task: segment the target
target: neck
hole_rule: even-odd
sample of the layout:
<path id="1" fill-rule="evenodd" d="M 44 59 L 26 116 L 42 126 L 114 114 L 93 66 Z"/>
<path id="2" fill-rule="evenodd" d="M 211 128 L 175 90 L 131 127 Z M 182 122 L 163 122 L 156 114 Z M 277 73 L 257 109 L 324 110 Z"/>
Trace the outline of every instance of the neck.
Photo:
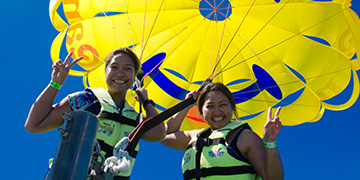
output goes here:
<path id="1" fill-rule="evenodd" d="M 121 92 L 117 93 L 111 92 L 108 91 L 113 100 L 117 106 L 124 106 L 125 100 L 126 90 L 125 92 Z"/>

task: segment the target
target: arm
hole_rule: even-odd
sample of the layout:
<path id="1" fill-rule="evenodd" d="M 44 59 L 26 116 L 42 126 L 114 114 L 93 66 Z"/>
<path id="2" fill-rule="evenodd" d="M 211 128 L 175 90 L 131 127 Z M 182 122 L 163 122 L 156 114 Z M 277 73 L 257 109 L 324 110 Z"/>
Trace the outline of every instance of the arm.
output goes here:
<path id="1" fill-rule="evenodd" d="M 272 179 L 284 179 L 284 170 L 280 155 L 277 149 L 277 147 L 273 148 L 266 148 L 266 175 L 267 179 L 271 180 Z M 270 107 L 268 111 L 268 117 L 264 127 L 264 141 L 267 142 L 275 142 L 281 129 L 281 123 L 279 120 L 279 115 L 281 108 L 280 106 L 276 111 L 274 118 L 272 118 L 272 108 Z"/>
<path id="2" fill-rule="evenodd" d="M 165 138 L 161 141 L 162 144 L 166 146 L 176 150 L 180 150 L 185 151 L 190 141 L 196 134 L 199 130 L 197 129 L 198 130 L 186 131 L 178 131 L 173 133 L 167 134 Z"/>
<path id="3" fill-rule="evenodd" d="M 193 106 L 188 106 L 188 107 L 177 113 L 170 118 L 167 122 L 165 126 L 166 126 L 166 134 L 168 134 L 176 132 L 180 130 L 180 127 L 185 117 L 188 112 Z M 196 91 L 192 91 L 186 95 L 186 99 L 187 98 L 190 96 L 192 96 L 196 101 L 198 94 Z"/>
<path id="4" fill-rule="evenodd" d="M 39 133 L 46 132 L 61 126 L 64 122 L 62 117 L 62 113 L 66 112 L 70 112 L 70 106 L 66 97 L 56 105 L 52 105 L 57 94 L 59 90 L 52 87 L 49 84 L 38 97 L 33 104 L 29 112 L 28 117 L 25 124 L 25 128 L 28 132 L 33 133 Z M 61 60 L 59 60 L 53 64 L 53 70 L 51 80 L 59 84 L 63 84 L 68 75 L 68 73 L 72 66 L 76 64 L 76 63 L 83 58 L 79 58 L 69 63 L 72 52 L 70 52 L 63 63 Z"/>
<path id="5" fill-rule="evenodd" d="M 142 139 L 147 141 L 154 142 L 162 140 L 165 136 L 165 127 L 164 123 L 161 123 L 144 133 L 142 137 L 141 137 Z M 154 106 L 150 103 L 148 103 L 144 108 L 146 112 L 146 116 L 148 117 L 152 117 L 158 114 L 158 113 Z M 141 96 L 142 103 L 143 102 L 149 99 L 148 96 L 147 92 L 145 89 L 141 88 L 137 88 L 136 90 L 137 94 Z M 143 121 L 147 118 L 142 118 L 139 120 Z"/>
<path id="6" fill-rule="evenodd" d="M 265 148 L 262 140 L 257 134 L 252 131 L 248 130 L 244 130 L 237 140 L 237 145 L 239 149 L 244 156 L 249 162 L 252 166 L 258 175 L 264 180 L 284 180 L 284 172 L 283 167 L 280 156 L 276 148 Z M 280 111 L 280 107 L 276 112 L 275 116 L 272 120 L 271 112 L 271 108 L 269 108 L 267 121 L 264 126 L 264 136 L 265 142 L 271 142 L 275 141 L 280 131 L 281 124 L 278 117 Z"/>

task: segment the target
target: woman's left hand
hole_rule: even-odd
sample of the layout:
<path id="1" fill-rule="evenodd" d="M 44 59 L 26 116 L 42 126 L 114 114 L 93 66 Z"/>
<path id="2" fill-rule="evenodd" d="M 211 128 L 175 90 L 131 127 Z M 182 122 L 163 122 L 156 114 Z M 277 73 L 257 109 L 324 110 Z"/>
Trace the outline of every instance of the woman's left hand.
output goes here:
<path id="1" fill-rule="evenodd" d="M 267 120 L 264 126 L 264 138 L 265 142 L 272 142 L 276 141 L 276 140 L 281 129 L 281 123 L 279 119 L 279 115 L 281 108 L 281 107 L 278 108 L 275 113 L 274 118 L 272 118 L 272 107 L 270 107 L 268 111 L 268 115 Z"/>
<path id="2" fill-rule="evenodd" d="M 146 89 L 142 88 L 137 88 L 136 91 L 137 95 L 140 96 L 142 103 L 146 100 L 148 100 L 148 94 Z M 136 97 L 136 100 L 139 101 L 139 97 Z"/>

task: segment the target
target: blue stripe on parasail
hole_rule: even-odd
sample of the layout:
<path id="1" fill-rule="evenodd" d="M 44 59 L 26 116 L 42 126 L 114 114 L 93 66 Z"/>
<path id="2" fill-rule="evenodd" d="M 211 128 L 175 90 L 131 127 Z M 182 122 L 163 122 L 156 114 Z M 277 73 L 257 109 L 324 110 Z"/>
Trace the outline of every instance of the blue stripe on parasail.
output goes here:
<path id="1" fill-rule="evenodd" d="M 236 104 L 244 102 L 249 100 L 253 98 L 258 95 L 261 91 L 265 90 L 274 97 L 279 100 L 282 99 L 282 93 L 279 87 L 273 78 L 263 69 L 259 66 L 254 64 L 252 67 L 255 76 L 257 81 L 253 84 L 242 90 L 233 93 L 234 99 Z"/>
<path id="2" fill-rule="evenodd" d="M 305 37 L 309 39 L 324 45 L 329 46 L 331 47 L 330 43 L 324 39 L 318 37 L 312 36 L 302 35 Z"/>
<path id="3" fill-rule="evenodd" d="M 249 115 L 241 117 L 239 117 L 239 120 L 248 120 L 253 118 L 256 117 L 264 112 L 265 111 L 263 111 Z"/>
<path id="4" fill-rule="evenodd" d="M 144 74 L 145 74 L 149 73 L 152 69 L 152 71 L 149 75 L 153 80 L 161 89 L 174 98 L 181 100 L 185 99 L 186 94 L 190 91 L 188 91 L 178 86 L 166 77 L 159 69 L 160 64 L 159 63 L 166 57 L 166 53 L 160 53 L 155 55 L 145 62 L 142 65 L 143 70 Z M 154 70 L 152 68 L 156 67 Z"/>
<path id="5" fill-rule="evenodd" d="M 229 86 L 243 83 L 251 80 L 249 79 L 240 79 L 233 81 L 225 85 L 228 86 Z"/>
<path id="6" fill-rule="evenodd" d="M 97 14 L 93 17 L 101 17 L 110 16 L 122 14 L 126 14 L 123 12 L 101 12 Z"/>
<path id="7" fill-rule="evenodd" d="M 286 64 L 285 65 L 295 76 L 301 80 L 306 84 L 307 84 L 306 79 L 303 77 L 305 76 L 303 76 L 298 72 Z"/>
<path id="8" fill-rule="evenodd" d="M 175 71 L 170 69 L 165 68 L 163 69 L 174 75 L 187 82 L 189 81 L 184 77 L 184 76 L 179 73 Z"/>
<path id="9" fill-rule="evenodd" d="M 277 104 L 272 107 L 274 108 L 278 108 L 279 106 L 284 107 L 289 105 L 296 101 L 302 94 L 305 89 L 305 87 L 289 95 L 285 98 L 279 102 Z"/>

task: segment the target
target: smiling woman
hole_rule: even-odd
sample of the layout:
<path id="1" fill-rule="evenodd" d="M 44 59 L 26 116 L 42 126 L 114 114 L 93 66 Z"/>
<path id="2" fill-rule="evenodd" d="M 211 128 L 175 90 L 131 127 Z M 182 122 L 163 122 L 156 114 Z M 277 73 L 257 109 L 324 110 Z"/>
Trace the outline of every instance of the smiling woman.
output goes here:
<path id="1" fill-rule="evenodd" d="M 272 108 L 269 109 L 268 118 L 264 126 L 264 144 L 257 134 L 253 132 L 248 124 L 244 122 L 230 122 L 234 113 L 237 116 L 234 99 L 229 89 L 221 83 L 210 83 L 203 88 L 200 92 L 197 103 L 197 107 L 201 115 L 210 127 L 199 130 L 185 131 L 179 131 L 181 123 L 190 107 L 173 116 L 167 123 L 167 135 L 161 143 L 171 148 L 185 151 L 182 163 L 183 173 L 184 179 L 196 179 L 204 177 L 208 179 L 260 179 L 258 178 L 273 180 L 284 179 L 284 171 L 280 156 L 277 150 L 276 140 L 281 128 L 281 123 L 279 120 L 280 107 L 276 112 L 273 119 L 271 114 Z M 186 96 L 192 96 L 196 99 L 197 94 L 194 90 Z"/>
<path id="2" fill-rule="evenodd" d="M 126 93 L 132 85 L 135 77 L 141 67 L 138 59 L 134 53 L 128 48 L 115 50 L 107 56 L 105 72 L 108 89 L 98 88 L 88 88 L 83 91 L 77 92 L 69 95 L 56 104 L 52 105 L 61 85 L 64 83 L 68 75 L 69 71 L 81 58 L 75 59 L 70 63 L 71 51 L 64 61 L 59 60 L 53 64 L 53 69 L 51 82 L 38 97 L 31 108 L 26 122 L 25 127 L 30 133 L 40 133 L 52 130 L 61 126 L 65 122 L 61 114 L 73 111 L 87 111 L 96 115 L 99 120 L 99 129 L 98 127 L 96 138 L 100 145 L 102 155 L 107 158 L 112 156 L 114 147 L 122 138 L 130 134 L 137 124 L 142 122 L 145 118 L 139 118 L 139 114 L 129 105 L 125 99 Z M 150 141 L 160 141 L 165 135 L 165 125 L 161 123 L 143 134 L 142 139 Z M 148 102 L 144 107 L 147 116 L 155 116 L 157 112 L 152 104 Z M 127 172 L 120 172 L 115 174 L 114 179 L 128 179 L 131 174 L 131 169 Z M 132 168 L 134 164 L 139 147 L 137 144 L 135 150 L 129 153 L 130 157 L 128 157 Z M 147 91 L 141 88 L 135 89 L 143 101 L 148 100 Z"/>

